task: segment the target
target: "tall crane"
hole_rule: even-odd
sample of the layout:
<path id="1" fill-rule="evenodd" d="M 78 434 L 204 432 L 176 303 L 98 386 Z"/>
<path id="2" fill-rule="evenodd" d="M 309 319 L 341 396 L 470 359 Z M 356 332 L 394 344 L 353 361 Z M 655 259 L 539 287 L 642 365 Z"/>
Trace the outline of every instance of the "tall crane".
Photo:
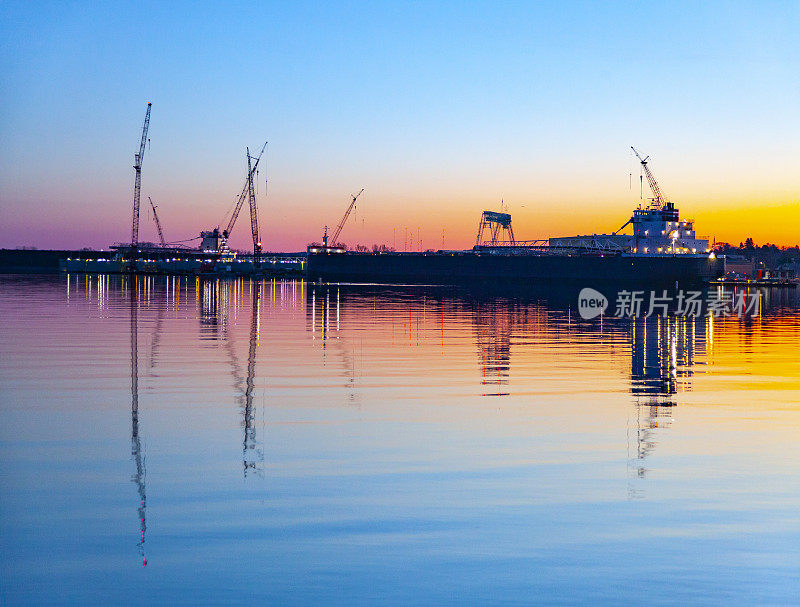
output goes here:
<path id="1" fill-rule="evenodd" d="M 259 154 L 255 159 L 255 162 L 251 164 L 251 156 L 248 149 L 247 153 L 248 161 L 248 174 L 246 178 L 245 183 L 235 205 L 227 226 L 223 231 L 223 237 L 229 238 L 238 217 L 238 215 L 245 200 L 250 199 L 251 212 L 251 226 L 254 236 L 257 237 L 257 216 L 254 209 L 255 197 L 250 198 L 250 194 L 253 189 L 253 177 L 258 167 L 259 162 L 268 142 L 265 142 Z M 254 216 L 256 220 L 255 226 L 253 223 Z M 255 237 L 254 245 L 258 242 Z"/>
<path id="2" fill-rule="evenodd" d="M 159 218 L 156 211 L 156 206 L 153 202 L 151 198 L 148 196 L 153 212 L 154 219 L 157 229 L 162 249 L 166 247 L 165 239 L 163 233 Z"/>
<path id="3" fill-rule="evenodd" d="M 250 211 L 251 225 L 251 232 L 253 243 L 253 259 L 254 267 L 258 267 L 259 258 L 262 246 L 260 241 L 258 227 L 258 220 L 255 193 L 253 176 L 255 171 L 251 165 L 252 156 L 249 153 L 249 147 L 247 148 L 248 168 L 248 195 Z"/>
<path id="4" fill-rule="evenodd" d="M 642 166 L 652 192 L 654 197 L 653 200 L 654 205 L 661 207 L 663 207 L 667 202 L 661 191 L 657 182 L 647 164 L 649 157 L 649 155 L 644 158 L 631 146 L 631 148 L 639 160 Z"/>
<path id="5" fill-rule="evenodd" d="M 337 226 L 330 240 L 333 244 L 335 247 L 340 234 L 345 224 L 355 205 L 357 199 L 365 189 L 363 188 L 356 194 L 351 196 L 351 201 L 344 215 Z M 327 232 L 323 237 L 323 245 L 327 247 L 328 239 Z"/>
<path id="6" fill-rule="evenodd" d="M 133 213 L 131 233 L 131 253 L 135 258 L 138 243 L 140 205 L 141 181 L 141 168 L 144 157 L 151 112 L 151 103 L 148 102 L 141 138 L 139 151 L 135 156 L 135 162 L 134 166 L 135 172 L 135 181 L 133 207 Z"/>

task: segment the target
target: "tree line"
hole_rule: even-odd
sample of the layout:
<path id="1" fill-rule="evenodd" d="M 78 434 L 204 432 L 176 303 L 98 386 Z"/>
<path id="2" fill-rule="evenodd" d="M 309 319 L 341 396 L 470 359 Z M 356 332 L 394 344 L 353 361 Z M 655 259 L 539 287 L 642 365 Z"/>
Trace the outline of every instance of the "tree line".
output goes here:
<path id="1" fill-rule="evenodd" d="M 758 262 L 763 262 L 766 267 L 775 268 L 782 264 L 794 261 L 800 262 L 800 246 L 796 245 L 792 247 L 780 247 L 774 244 L 767 243 L 762 245 L 757 245 L 752 238 L 747 238 L 744 242 L 740 242 L 738 246 L 725 242 L 717 242 L 712 248 L 716 254 L 733 255 L 738 255 L 742 256 L 746 259 Z"/>

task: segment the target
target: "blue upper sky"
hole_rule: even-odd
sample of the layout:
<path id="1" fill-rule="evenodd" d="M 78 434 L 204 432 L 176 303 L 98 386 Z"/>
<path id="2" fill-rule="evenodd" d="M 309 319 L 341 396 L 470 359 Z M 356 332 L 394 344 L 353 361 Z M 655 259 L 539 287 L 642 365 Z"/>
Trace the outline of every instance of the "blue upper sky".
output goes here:
<path id="1" fill-rule="evenodd" d="M 634 144 L 653 156 L 653 167 L 668 194 L 707 210 L 790 204 L 800 188 L 800 3 L 509 3 L 505 2 L 401 3 L 6 3 L 2 6 L 0 131 L 0 245 L 100 246 L 128 237 L 133 173 L 131 166 L 147 101 L 152 101 L 151 144 L 144 164 L 143 193 L 157 200 L 168 237 L 187 238 L 220 221 L 243 180 L 244 149 L 270 140 L 267 157 L 268 195 L 260 192 L 262 224 L 274 248 L 298 248 L 339 217 L 350 193 L 366 186 L 361 219 L 364 240 L 390 240 L 393 226 L 419 225 L 437 235 L 446 227 L 456 244 L 467 244 L 479 210 L 504 198 L 530 238 L 578 228 L 566 205 L 597 222 L 622 223 L 633 199 L 638 200 L 638 170 L 627 147 Z"/>

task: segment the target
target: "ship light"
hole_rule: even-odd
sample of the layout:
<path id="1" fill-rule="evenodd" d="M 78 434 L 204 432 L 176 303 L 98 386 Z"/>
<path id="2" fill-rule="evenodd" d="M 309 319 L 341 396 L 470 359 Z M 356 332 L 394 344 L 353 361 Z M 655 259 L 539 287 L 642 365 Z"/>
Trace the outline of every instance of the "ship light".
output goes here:
<path id="1" fill-rule="evenodd" d="M 709 256 L 710 259 L 715 259 L 715 255 L 712 251 Z"/>

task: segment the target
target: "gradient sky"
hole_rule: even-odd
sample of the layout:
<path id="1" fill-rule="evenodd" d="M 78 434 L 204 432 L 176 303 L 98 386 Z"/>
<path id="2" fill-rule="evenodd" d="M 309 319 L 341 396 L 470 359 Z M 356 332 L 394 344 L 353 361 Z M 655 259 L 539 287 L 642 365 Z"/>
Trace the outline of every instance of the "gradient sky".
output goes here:
<path id="1" fill-rule="evenodd" d="M 419 231 L 426 247 L 464 247 L 473 245 L 480 211 L 507 202 L 518 239 L 611 231 L 622 225 L 639 199 L 639 169 L 628 146 L 644 150 L 664 192 L 696 225 L 698 234 L 736 243 L 747 238 L 784 245 L 800 243 L 800 2 L 438 3 L 132 3 L 4 2 L 0 7 L 0 247 L 104 247 L 129 238 L 134 174 L 132 165 L 148 100 L 153 103 L 149 148 L 144 162 L 141 241 L 158 238 L 146 208 L 148 194 L 156 202 L 168 241 L 187 239 L 221 223 L 245 179 L 245 150 L 269 142 L 258 198 L 262 238 L 266 250 L 299 250 L 340 219 L 352 193 L 366 189 L 342 237 L 349 244 L 382 242 L 402 248 L 404 231 Z M 251 247 L 246 209 L 234 229 L 233 246 Z"/>

